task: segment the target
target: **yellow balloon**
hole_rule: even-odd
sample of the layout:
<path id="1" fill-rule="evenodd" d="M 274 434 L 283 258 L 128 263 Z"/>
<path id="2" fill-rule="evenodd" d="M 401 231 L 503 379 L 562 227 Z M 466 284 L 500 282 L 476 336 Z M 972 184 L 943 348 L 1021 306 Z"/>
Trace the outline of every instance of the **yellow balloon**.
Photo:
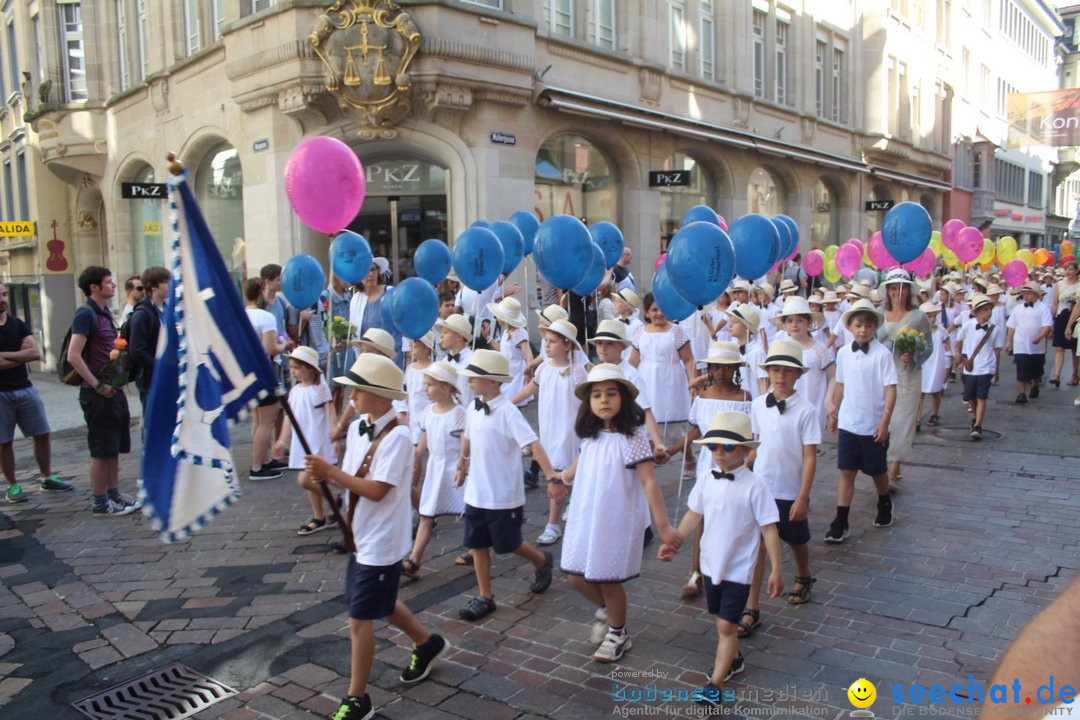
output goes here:
<path id="1" fill-rule="evenodd" d="M 1016 259 L 1019 259 L 1023 261 L 1027 267 L 1029 271 L 1034 268 L 1035 265 L 1033 253 L 1029 249 L 1025 248 L 1016 252 Z"/>
<path id="2" fill-rule="evenodd" d="M 877 265 L 873 261 L 870 257 L 869 252 L 864 252 L 862 261 L 864 265 L 871 268 L 875 270 L 879 269 Z"/>
<path id="3" fill-rule="evenodd" d="M 1016 240 L 1010 236 L 1003 236 L 998 240 L 997 245 L 999 252 L 1004 251 L 1008 253 L 1014 253 L 1019 249 Z"/>
<path id="4" fill-rule="evenodd" d="M 959 259 L 955 253 L 949 248 L 945 248 L 943 254 L 943 260 L 946 267 L 950 269 L 956 268 L 959 264 Z"/>
<path id="5" fill-rule="evenodd" d="M 940 233 L 935 231 L 932 235 L 929 245 L 936 257 L 940 257 L 946 248 L 945 247 L 941 238 Z"/>
<path id="6" fill-rule="evenodd" d="M 830 260 L 826 264 L 823 273 L 827 280 L 834 285 L 839 282 L 842 278 L 840 271 L 836 268 L 835 263 Z"/>
<path id="7" fill-rule="evenodd" d="M 983 247 L 982 251 L 976 260 L 977 264 L 984 265 L 993 260 L 995 251 L 994 243 L 988 239 L 984 239 Z"/>
<path id="8" fill-rule="evenodd" d="M 826 260 L 830 261 L 834 259 L 839 249 L 838 245 L 828 245 L 825 250 L 825 254 Z"/>

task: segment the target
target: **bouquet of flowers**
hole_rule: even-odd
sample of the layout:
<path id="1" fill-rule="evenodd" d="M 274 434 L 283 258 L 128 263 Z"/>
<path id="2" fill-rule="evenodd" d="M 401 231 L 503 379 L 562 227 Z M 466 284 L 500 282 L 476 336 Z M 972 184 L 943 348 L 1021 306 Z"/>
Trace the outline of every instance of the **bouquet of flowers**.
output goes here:
<path id="1" fill-rule="evenodd" d="M 900 355 L 909 354 L 913 356 L 927 347 L 927 339 L 924 334 L 913 328 L 904 328 L 896 336 L 893 343 L 893 349 L 895 354 Z"/>
<path id="2" fill-rule="evenodd" d="M 103 367 L 100 376 L 101 381 L 113 387 L 118 388 L 126 384 L 130 379 L 129 355 L 127 350 L 128 342 L 118 335 L 114 342 L 114 348 L 110 351 L 109 359 Z"/>
<path id="3" fill-rule="evenodd" d="M 331 321 L 330 326 L 330 337 L 337 344 L 343 343 L 356 334 L 358 328 L 342 316 L 334 316 Z"/>

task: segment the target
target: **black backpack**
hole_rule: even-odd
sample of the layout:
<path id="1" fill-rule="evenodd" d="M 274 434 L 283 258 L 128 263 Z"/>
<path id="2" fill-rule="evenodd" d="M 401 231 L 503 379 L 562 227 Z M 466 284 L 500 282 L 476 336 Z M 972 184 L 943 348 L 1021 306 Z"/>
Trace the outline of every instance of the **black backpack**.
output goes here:
<path id="1" fill-rule="evenodd" d="M 134 382 L 141 373 L 142 367 L 136 364 L 130 354 L 130 346 L 131 324 L 136 313 L 142 308 L 141 304 L 135 306 L 119 329 L 119 336 L 127 342 L 126 370 L 129 381 Z"/>
<path id="2" fill-rule="evenodd" d="M 68 353 L 72 332 L 70 325 L 61 345 L 60 356 L 57 363 L 57 370 L 59 378 L 63 383 L 72 386 L 79 386 L 84 382 L 82 378 L 68 360 Z M 90 338 L 88 337 L 81 354 L 85 363 L 88 359 L 90 346 Z M 91 330 L 94 328 L 92 323 Z"/>

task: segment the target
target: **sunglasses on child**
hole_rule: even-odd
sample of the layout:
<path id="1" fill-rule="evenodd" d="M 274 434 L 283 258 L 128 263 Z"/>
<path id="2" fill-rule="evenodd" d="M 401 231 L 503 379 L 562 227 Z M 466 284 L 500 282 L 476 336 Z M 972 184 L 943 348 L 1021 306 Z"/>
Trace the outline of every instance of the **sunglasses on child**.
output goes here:
<path id="1" fill-rule="evenodd" d="M 732 452 L 736 449 L 737 445 L 732 443 L 707 443 L 706 448 L 711 452 L 715 452 L 718 448 L 723 450 L 725 452 Z"/>

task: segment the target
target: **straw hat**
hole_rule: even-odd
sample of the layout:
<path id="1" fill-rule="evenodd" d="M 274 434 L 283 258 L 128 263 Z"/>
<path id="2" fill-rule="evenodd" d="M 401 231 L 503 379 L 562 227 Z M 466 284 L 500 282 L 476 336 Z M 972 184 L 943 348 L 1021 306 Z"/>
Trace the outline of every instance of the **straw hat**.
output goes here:
<path id="1" fill-rule="evenodd" d="M 561 306 L 556 304 L 552 304 L 547 306 L 541 310 L 534 310 L 541 321 L 548 324 L 559 319 L 568 319 L 569 315 L 566 309 Z"/>
<path id="2" fill-rule="evenodd" d="M 734 282 L 731 287 L 731 292 L 736 292 L 741 291 L 749 293 L 752 289 L 752 288 L 748 281 L 740 279 Z"/>
<path id="3" fill-rule="evenodd" d="M 981 288 L 985 290 L 988 285 L 988 281 L 981 277 L 976 276 L 972 280 L 972 284 L 973 286 Z"/>
<path id="4" fill-rule="evenodd" d="M 434 350 L 435 344 L 435 337 L 433 331 L 429 331 L 419 338 L 415 339 L 414 342 L 419 342 L 429 348 L 430 350 Z"/>
<path id="5" fill-rule="evenodd" d="M 461 336 L 467 341 L 471 341 L 473 337 L 472 326 L 468 318 L 461 314 L 452 314 L 444 320 L 440 319 L 436 321 L 435 326 L 440 329 L 449 331 L 457 334 Z"/>
<path id="6" fill-rule="evenodd" d="M 992 307 L 995 303 L 990 298 L 983 294 L 979 293 L 974 293 L 969 301 L 973 313 L 981 307 L 988 305 Z"/>
<path id="7" fill-rule="evenodd" d="M 789 279 L 784 279 L 781 283 L 779 287 L 779 291 L 781 294 L 785 294 L 797 292 L 799 288 L 794 282 Z"/>
<path id="8" fill-rule="evenodd" d="M 820 306 L 824 304 L 823 296 L 817 293 L 811 294 L 808 299 L 808 302 L 811 306 L 816 305 Z"/>
<path id="9" fill-rule="evenodd" d="M 827 290 L 824 294 L 822 299 L 824 304 L 833 303 L 839 303 L 839 298 L 836 291 L 831 290 Z"/>
<path id="10" fill-rule="evenodd" d="M 366 351 L 373 352 L 392 358 L 396 357 L 396 350 L 393 338 L 388 332 L 380 328 L 369 328 L 362 334 L 360 338 L 353 341 L 354 344 L 358 345 Z"/>
<path id="11" fill-rule="evenodd" d="M 870 294 L 867 288 L 859 284 L 856 284 L 851 286 L 851 287 L 847 294 L 847 299 L 851 300 L 868 299 Z"/>
<path id="12" fill-rule="evenodd" d="M 760 322 L 760 317 L 757 311 L 748 303 L 742 304 L 735 304 L 730 307 L 725 312 L 729 319 L 737 321 L 746 326 L 752 335 L 757 332 Z"/>
<path id="13" fill-rule="evenodd" d="M 927 301 L 921 304 L 918 309 L 925 314 L 937 313 L 941 313 L 941 306 L 932 302 Z"/>
<path id="14" fill-rule="evenodd" d="M 624 288 L 613 293 L 611 298 L 620 300 L 635 310 L 641 307 L 641 300 L 635 291 L 629 288 Z"/>
<path id="15" fill-rule="evenodd" d="M 765 293 L 770 301 L 774 298 L 776 292 L 774 287 L 771 283 L 763 282 L 758 285 L 754 288 Z"/>
<path id="16" fill-rule="evenodd" d="M 991 283 L 987 288 L 985 292 L 986 296 L 995 295 L 1001 295 L 1004 291 L 999 285 L 995 283 Z"/>
<path id="17" fill-rule="evenodd" d="M 1022 293 L 1026 291 L 1037 293 L 1041 298 L 1045 292 L 1042 286 L 1035 282 L 1029 281 L 1020 286 L 1019 291 Z"/>
<path id="18" fill-rule="evenodd" d="M 446 277 L 446 280 L 452 281 L 456 283 L 461 284 L 461 282 L 457 274 L 455 268 L 451 267 Z"/>
<path id="19" fill-rule="evenodd" d="M 858 280 L 858 284 L 866 288 L 870 288 L 871 287 L 871 283 L 869 279 L 864 279 Z"/>
<path id="20" fill-rule="evenodd" d="M 587 340 L 591 343 L 599 341 L 608 341 L 621 343 L 626 346 L 631 344 L 627 337 L 626 331 L 627 325 L 617 320 L 610 319 L 601 321 L 597 327 L 594 335 Z"/>
<path id="21" fill-rule="evenodd" d="M 423 370 L 423 374 L 437 381 L 447 383 L 453 388 L 453 392 L 458 392 L 457 384 L 458 372 L 456 368 L 448 362 L 442 361 L 435 361 Z"/>
<path id="22" fill-rule="evenodd" d="M 894 284 L 906 284 L 914 288 L 915 284 L 909 272 L 900 268 L 894 268 L 888 272 L 884 280 L 881 284 L 881 288 Z"/>
<path id="23" fill-rule="evenodd" d="M 783 306 L 779 313 L 773 316 L 771 322 L 778 327 L 783 327 L 784 318 L 790 316 L 805 315 L 810 317 L 810 332 L 820 329 L 824 324 L 825 320 L 824 316 L 821 312 L 813 311 L 810 307 L 809 301 L 801 296 L 790 296 L 785 298 Z"/>
<path id="24" fill-rule="evenodd" d="M 345 375 L 333 378 L 335 382 L 393 400 L 401 400 L 407 398 L 407 393 L 402 390 L 405 373 L 390 359 L 377 353 L 361 353 L 351 368 Z"/>
<path id="25" fill-rule="evenodd" d="M 318 353 L 313 349 L 306 346 L 297 346 L 288 356 L 288 358 L 301 362 L 313 367 L 317 370 L 320 370 Z"/>
<path id="26" fill-rule="evenodd" d="M 738 365 L 746 365 L 739 351 L 739 347 L 736 343 L 728 341 L 716 341 L 710 344 L 707 357 L 703 360 L 707 364 Z"/>
<path id="27" fill-rule="evenodd" d="M 639 392 L 637 388 L 624 374 L 618 365 L 607 363 L 602 363 L 593 367 L 588 374 L 586 381 L 577 386 L 574 390 L 576 397 L 584 401 L 591 391 L 591 385 L 599 382 L 612 381 L 619 383 L 626 387 L 632 397 L 636 398 Z"/>
<path id="28" fill-rule="evenodd" d="M 751 448 L 756 448 L 760 443 L 754 439 L 749 415 L 742 412 L 717 412 L 710 423 L 708 430 L 701 438 L 694 441 L 695 444 L 703 445 L 717 443 L 741 445 Z"/>
<path id="29" fill-rule="evenodd" d="M 871 301 L 867 299 L 860 299 L 854 303 L 848 311 L 843 314 L 842 319 L 842 323 L 845 328 L 849 327 L 850 321 L 853 315 L 862 312 L 868 312 L 873 314 L 877 319 L 879 326 L 884 323 L 885 318 L 884 314 L 879 308 L 875 307 Z"/>
<path id="30" fill-rule="evenodd" d="M 577 329 L 569 320 L 561 319 L 557 319 L 544 328 L 544 332 L 552 332 L 562 337 L 571 342 L 576 350 L 581 351 L 582 349 L 577 339 Z"/>
<path id="31" fill-rule="evenodd" d="M 458 375 L 496 381 L 501 383 L 510 382 L 511 378 L 509 374 L 509 359 L 497 351 L 482 349 L 474 351 L 468 364 L 465 368 L 458 371 Z"/>
<path id="32" fill-rule="evenodd" d="M 877 287 L 871 290 L 869 299 L 876 305 L 880 305 L 884 302 L 884 298 L 881 292 Z"/>
<path id="33" fill-rule="evenodd" d="M 770 345 L 766 360 L 757 366 L 762 369 L 766 369 L 770 366 L 776 366 L 794 368 L 800 370 L 802 374 L 810 369 L 803 365 L 803 353 L 802 346 L 796 342 L 784 340 L 774 340 Z"/>
<path id="34" fill-rule="evenodd" d="M 487 303 L 487 309 L 498 319 L 513 327 L 522 327 L 527 324 L 527 320 L 521 309 L 520 301 L 512 297 L 504 297 L 500 303 Z"/>

